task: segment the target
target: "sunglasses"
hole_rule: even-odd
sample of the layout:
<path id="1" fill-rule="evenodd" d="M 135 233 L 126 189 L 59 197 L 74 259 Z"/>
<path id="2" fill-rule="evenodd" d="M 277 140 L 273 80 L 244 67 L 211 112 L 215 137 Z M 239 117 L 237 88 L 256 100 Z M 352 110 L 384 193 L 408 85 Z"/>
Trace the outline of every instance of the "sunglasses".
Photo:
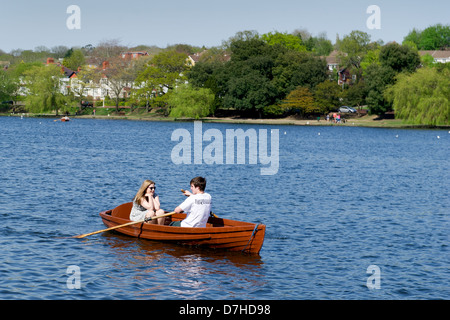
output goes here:
<path id="1" fill-rule="evenodd" d="M 148 187 L 148 189 L 153 190 L 157 189 L 155 188 L 157 187 Z"/>

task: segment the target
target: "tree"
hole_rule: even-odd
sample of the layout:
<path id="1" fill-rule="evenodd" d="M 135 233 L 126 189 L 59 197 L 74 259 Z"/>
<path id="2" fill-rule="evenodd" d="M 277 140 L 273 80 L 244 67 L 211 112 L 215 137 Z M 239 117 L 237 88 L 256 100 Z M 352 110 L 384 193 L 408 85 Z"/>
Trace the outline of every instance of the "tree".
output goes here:
<path id="1" fill-rule="evenodd" d="M 379 115 L 392 110 L 391 102 L 390 104 L 384 96 L 384 91 L 388 85 L 393 84 L 395 77 L 396 73 L 393 69 L 389 67 L 384 65 L 372 64 L 366 70 L 365 85 L 366 83 L 367 92 L 366 103 L 368 104 L 370 113 Z"/>
<path id="2" fill-rule="evenodd" d="M 18 77 L 13 77 L 15 76 L 11 72 L 3 70 L 0 70 L 0 102 L 5 101 L 16 100 L 17 94 L 18 96 L 19 85 L 19 81 Z"/>
<path id="3" fill-rule="evenodd" d="M 366 83 L 365 81 L 360 81 L 350 86 L 346 89 L 344 91 L 342 95 L 344 105 L 360 107 L 366 103 L 367 92 Z"/>
<path id="4" fill-rule="evenodd" d="M 361 31 L 355 30 L 348 35 L 344 36 L 345 37 L 336 44 L 340 52 L 346 53 L 346 55 L 342 55 L 339 57 L 341 61 L 344 66 L 352 66 L 359 71 L 361 62 L 366 54 L 369 48 L 370 39 L 370 35 L 366 33 Z"/>
<path id="5" fill-rule="evenodd" d="M 450 25 L 435 24 L 427 28 L 422 31 L 421 30 L 413 29 L 408 35 L 404 37 L 403 44 L 410 42 L 415 44 L 419 50 L 444 50 L 450 47 Z"/>
<path id="6" fill-rule="evenodd" d="M 328 78 L 326 62 L 308 52 L 303 52 L 287 51 L 278 55 L 273 70 L 273 82 L 281 98 L 282 99 L 293 90 L 299 86 L 313 88 L 320 83 L 324 81 Z"/>
<path id="7" fill-rule="evenodd" d="M 78 96 L 79 104 L 80 111 L 83 107 L 82 102 L 85 98 L 89 89 L 93 89 L 97 87 L 100 82 L 101 75 L 96 68 L 92 68 L 87 66 L 85 66 L 82 70 L 77 73 L 77 77 L 70 79 L 70 89 L 74 94 Z"/>
<path id="8" fill-rule="evenodd" d="M 310 90 L 306 87 L 298 87 L 289 94 L 282 102 L 282 106 L 287 110 L 293 113 L 297 113 L 303 115 L 318 113 L 320 112 L 320 108 L 315 104 L 313 95 Z"/>
<path id="9" fill-rule="evenodd" d="M 258 37 L 247 34 L 245 35 L 238 35 L 235 40 L 231 40 L 229 47 L 232 53 L 230 61 L 215 69 L 210 83 L 217 88 L 217 94 L 222 100 L 223 107 L 228 108 L 232 108 L 261 117 L 263 109 L 277 101 L 280 97 L 273 82 L 273 70 L 277 56 L 288 49 L 279 46 L 270 46 Z"/>
<path id="10" fill-rule="evenodd" d="M 119 112 L 119 102 L 123 91 L 127 88 L 131 87 L 134 81 L 132 73 L 130 71 L 130 66 L 131 62 L 120 57 L 116 57 L 108 60 L 108 66 L 103 72 L 107 79 L 108 86 L 112 92 L 114 100 L 115 100 L 116 112 Z"/>
<path id="11" fill-rule="evenodd" d="M 168 99 L 168 103 L 171 107 L 170 116 L 175 118 L 186 117 L 198 119 L 209 115 L 213 113 L 214 94 L 208 89 L 202 88 L 198 89 L 187 85 L 182 85 L 174 90 Z"/>
<path id="12" fill-rule="evenodd" d="M 449 125 L 450 121 L 450 72 L 448 69 L 443 72 L 438 72 L 436 68 L 420 68 L 416 73 L 410 74 L 399 74 L 396 84 L 388 88 L 385 93 L 385 97 L 392 103 L 397 118 L 403 119 L 407 122 L 415 124 L 436 125 Z"/>
<path id="13" fill-rule="evenodd" d="M 283 33 L 277 32 L 269 32 L 261 36 L 261 39 L 271 46 L 280 45 L 290 50 L 299 51 L 299 52 L 306 51 L 306 47 L 303 43 L 301 38 L 292 34 Z"/>
<path id="14" fill-rule="evenodd" d="M 311 51 L 317 55 L 320 56 L 328 56 L 333 50 L 333 46 L 330 40 L 328 40 L 325 33 L 321 33 L 318 37 L 311 37 L 311 39 L 313 39 L 312 43 L 312 47 Z"/>
<path id="15" fill-rule="evenodd" d="M 76 71 L 80 68 L 84 66 L 86 62 L 82 50 L 78 49 L 74 50 L 70 49 L 72 50 L 67 57 L 64 58 L 63 63 L 65 67 L 74 71 Z"/>
<path id="16" fill-rule="evenodd" d="M 66 105 L 66 100 L 60 89 L 60 85 L 61 73 L 60 68 L 55 65 L 48 65 L 46 66 L 36 66 L 24 72 L 25 76 L 24 81 L 29 92 L 26 98 L 27 109 L 32 112 L 46 112 L 56 110 L 56 115 L 58 115 L 58 110 Z"/>
<path id="17" fill-rule="evenodd" d="M 425 29 L 421 34 L 419 46 L 422 50 L 442 50 L 450 47 L 450 25 L 443 26 L 442 24 L 436 24 Z"/>
<path id="18" fill-rule="evenodd" d="M 367 93 L 366 101 L 372 114 L 384 114 L 384 113 L 392 110 L 392 104 L 384 97 L 384 92 L 388 85 L 394 84 L 396 80 L 396 75 L 403 72 L 414 72 L 420 64 L 420 58 L 416 49 L 408 45 L 400 45 L 396 43 L 389 43 L 381 48 L 377 62 L 376 60 L 366 68 L 364 74 Z"/>
<path id="19" fill-rule="evenodd" d="M 399 72 L 405 71 L 410 72 L 414 72 L 420 64 L 420 57 L 417 50 L 405 45 L 400 45 L 396 43 L 389 43 L 381 48 L 379 56 L 379 60 L 382 65 L 392 68 L 394 71 Z"/>
<path id="20" fill-rule="evenodd" d="M 179 53 L 174 51 L 165 51 L 156 55 L 150 60 L 148 62 L 146 68 L 137 75 L 135 83 L 137 88 L 136 91 L 138 95 L 149 98 L 152 97 L 152 102 L 161 106 L 164 106 L 168 97 L 167 94 L 179 84 L 183 84 L 187 79 L 186 74 L 188 70 L 187 63 L 186 64 L 187 55 L 183 53 Z"/>
<path id="21" fill-rule="evenodd" d="M 341 87 L 334 81 L 325 80 L 325 81 L 319 84 L 315 87 L 314 94 L 314 100 L 317 108 L 322 114 L 326 114 L 338 108 L 340 104 L 340 99 L 342 92 Z"/>

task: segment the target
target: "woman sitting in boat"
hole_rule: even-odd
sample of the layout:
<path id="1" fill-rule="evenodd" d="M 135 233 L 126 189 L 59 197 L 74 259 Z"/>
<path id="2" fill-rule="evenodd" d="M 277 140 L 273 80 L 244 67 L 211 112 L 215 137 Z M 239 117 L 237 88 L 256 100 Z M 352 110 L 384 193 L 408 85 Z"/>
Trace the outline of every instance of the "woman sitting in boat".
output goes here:
<path id="1" fill-rule="evenodd" d="M 130 220 L 134 221 L 138 221 L 164 214 L 164 210 L 160 209 L 160 205 L 159 196 L 155 192 L 156 187 L 154 182 L 150 180 L 145 180 L 142 184 L 135 197 L 133 201 L 133 205 L 130 214 Z M 160 218 L 158 219 L 152 220 L 148 223 L 158 224 L 163 225 L 165 221 L 165 218 Z"/>
<path id="2" fill-rule="evenodd" d="M 174 210 L 176 213 L 180 213 L 184 211 L 187 215 L 185 219 L 181 221 L 175 221 L 170 224 L 171 226 L 190 227 L 205 227 L 209 217 L 211 210 L 211 197 L 208 193 L 204 192 L 206 185 L 206 179 L 202 177 L 197 177 L 190 180 L 190 185 L 192 192 L 186 191 L 185 190 L 184 194 L 189 197 Z"/>

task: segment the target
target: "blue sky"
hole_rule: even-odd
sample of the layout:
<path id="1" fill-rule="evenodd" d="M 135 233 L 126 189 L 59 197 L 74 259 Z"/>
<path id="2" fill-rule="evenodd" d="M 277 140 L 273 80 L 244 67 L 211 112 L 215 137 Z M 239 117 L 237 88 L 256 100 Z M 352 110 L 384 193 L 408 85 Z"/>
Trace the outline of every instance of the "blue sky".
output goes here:
<path id="1" fill-rule="evenodd" d="M 210 47 L 219 45 L 239 31 L 248 30 L 257 30 L 260 34 L 272 31 L 291 32 L 297 29 L 305 29 L 315 36 L 323 31 L 334 44 L 337 34 L 342 37 L 354 30 L 359 30 L 369 33 L 373 40 L 381 39 L 386 43 L 390 41 L 402 42 L 403 38 L 412 28 L 423 29 L 436 23 L 450 24 L 450 1 L 446 0 L 337 0 L 229 0 L 225 1 L 207 0 L 174 0 L 170 1 L 140 0 L 119 1 L 115 0 L 44 0 L 32 1 L 16 0 L 12 1 L 2 0 L 2 14 L 0 21 L 0 49 L 9 52 L 14 49 L 34 49 L 38 46 L 52 47 L 57 45 L 74 46 L 96 45 L 102 40 L 119 39 L 122 45 L 133 46 L 142 44 L 163 47 L 171 44 L 184 43 L 193 45 Z M 69 30 L 65 24 L 70 15 L 66 12 L 69 5 L 78 5 L 81 11 L 80 19 L 81 30 Z M 371 4 L 380 7 L 381 29 L 369 29 L 366 23 L 370 16 L 366 11 Z"/>

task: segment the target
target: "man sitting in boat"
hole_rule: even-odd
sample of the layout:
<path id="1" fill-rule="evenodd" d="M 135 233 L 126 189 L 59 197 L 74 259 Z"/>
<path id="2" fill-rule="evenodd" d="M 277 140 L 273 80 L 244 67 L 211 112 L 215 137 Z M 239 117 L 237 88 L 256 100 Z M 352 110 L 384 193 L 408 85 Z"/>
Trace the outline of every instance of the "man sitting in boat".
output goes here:
<path id="1" fill-rule="evenodd" d="M 210 194 L 209 194 L 204 191 L 206 186 L 206 179 L 202 177 L 195 177 L 190 181 L 190 185 L 192 193 L 188 191 L 185 191 L 184 194 L 189 197 L 185 201 L 175 208 L 174 212 L 178 213 L 185 212 L 187 215 L 185 219 L 181 221 L 175 221 L 170 224 L 171 226 L 192 227 L 205 227 L 208 220 L 211 209 L 211 203 L 212 203 Z"/>

